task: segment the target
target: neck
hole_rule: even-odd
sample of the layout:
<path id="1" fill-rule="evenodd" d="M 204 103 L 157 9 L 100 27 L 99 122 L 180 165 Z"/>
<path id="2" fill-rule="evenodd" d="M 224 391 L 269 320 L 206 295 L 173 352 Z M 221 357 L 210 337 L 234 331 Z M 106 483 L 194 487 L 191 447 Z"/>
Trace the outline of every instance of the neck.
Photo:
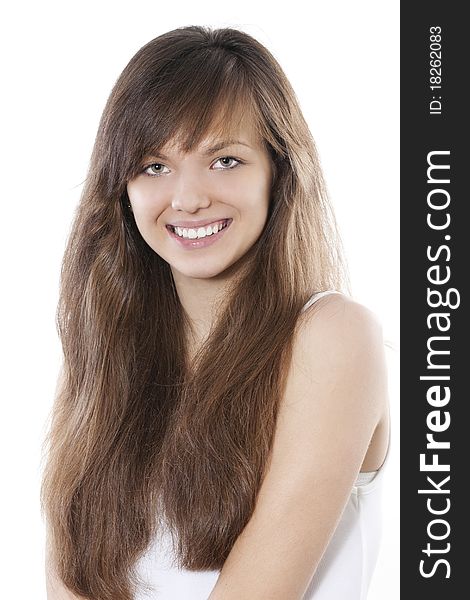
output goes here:
<path id="1" fill-rule="evenodd" d="M 180 301 L 189 319 L 191 330 L 186 332 L 191 356 L 198 350 L 200 346 L 207 338 L 220 313 L 223 309 L 232 291 L 241 277 L 245 276 L 249 265 L 250 250 L 241 261 L 237 261 L 222 272 L 212 277 L 200 278 L 186 276 L 175 269 L 171 268 L 176 289 Z"/>
<path id="2" fill-rule="evenodd" d="M 188 277 L 172 269 L 175 286 L 181 303 L 190 320 L 191 331 L 187 332 L 188 340 L 190 348 L 197 347 L 207 338 L 220 310 L 225 303 L 227 296 L 229 280 L 221 275 L 210 278 L 194 278 Z"/>

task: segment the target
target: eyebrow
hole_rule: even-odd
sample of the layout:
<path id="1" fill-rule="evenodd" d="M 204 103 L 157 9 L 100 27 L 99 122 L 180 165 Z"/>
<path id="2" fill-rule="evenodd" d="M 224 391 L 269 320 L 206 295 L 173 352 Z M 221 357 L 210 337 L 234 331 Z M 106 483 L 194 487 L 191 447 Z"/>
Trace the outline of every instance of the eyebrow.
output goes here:
<path id="1" fill-rule="evenodd" d="M 251 149 L 250 145 L 242 141 L 238 140 L 234 140 L 228 139 L 230 140 L 222 140 L 218 142 L 213 145 L 202 150 L 201 154 L 206 157 L 212 155 L 220 150 L 230 146 L 237 145 L 242 145 L 247 147 Z M 168 156 L 159 151 L 155 154 L 164 160 L 168 160 Z"/>
<path id="2" fill-rule="evenodd" d="M 242 145 L 251 148 L 247 143 L 237 140 L 223 140 L 206 149 L 201 153 L 205 156 L 215 153 L 224 148 L 234 145 Z"/>

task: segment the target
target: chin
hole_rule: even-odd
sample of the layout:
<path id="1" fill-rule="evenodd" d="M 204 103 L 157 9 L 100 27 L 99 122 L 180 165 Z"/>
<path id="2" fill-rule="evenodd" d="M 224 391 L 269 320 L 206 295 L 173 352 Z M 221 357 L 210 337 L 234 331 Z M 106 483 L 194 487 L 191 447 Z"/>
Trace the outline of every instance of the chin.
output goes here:
<path id="1" fill-rule="evenodd" d="M 217 266 L 208 264 L 208 261 L 204 264 L 197 265 L 193 264 L 194 265 L 187 264 L 191 261 L 188 260 L 188 263 L 184 264 L 181 264 L 169 262 L 171 269 L 178 272 L 182 276 L 189 278 L 205 279 L 214 277 L 220 274 L 224 269 Z"/>
<path id="2" fill-rule="evenodd" d="M 180 264 L 170 262 L 171 269 L 178 272 L 181 276 L 189 278 L 200 279 L 209 279 L 219 277 L 229 273 L 229 269 L 237 260 L 218 262 L 209 260 L 209 259 L 198 261 L 194 261 L 192 265 L 189 256 L 188 261 L 184 263 Z"/>

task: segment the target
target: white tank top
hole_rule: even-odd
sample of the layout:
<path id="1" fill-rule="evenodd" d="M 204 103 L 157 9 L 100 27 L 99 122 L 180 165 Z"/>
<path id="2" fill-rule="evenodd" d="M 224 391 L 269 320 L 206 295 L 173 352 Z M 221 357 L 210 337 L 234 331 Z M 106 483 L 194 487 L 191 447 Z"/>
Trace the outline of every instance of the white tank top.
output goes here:
<path id="1" fill-rule="evenodd" d="M 382 528 L 381 507 L 382 475 L 389 451 L 381 468 L 377 471 L 359 473 L 338 524 L 302 600 L 366 600 L 367 592 L 378 554 Z M 152 544 L 137 564 L 137 575 L 150 586 L 151 591 L 140 590 L 134 600 L 207 600 L 217 581 L 220 571 L 191 571 L 179 569 L 175 566 L 171 535 L 161 528 Z M 304 305 L 303 310 L 324 295 L 339 292 L 327 291 L 316 294 Z"/>

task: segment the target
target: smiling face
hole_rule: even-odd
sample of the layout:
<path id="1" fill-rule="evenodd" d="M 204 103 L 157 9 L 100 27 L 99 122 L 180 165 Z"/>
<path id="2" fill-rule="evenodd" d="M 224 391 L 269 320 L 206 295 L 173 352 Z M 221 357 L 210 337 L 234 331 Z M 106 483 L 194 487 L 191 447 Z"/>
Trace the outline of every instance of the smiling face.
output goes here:
<path id="1" fill-rule="evenodd" d="M 138 229 L 149 246 L 170 265 L 174 275 L 195 278 L 210 278 L 219 276 L 246 254 L 260 236 L 267 220 L 273 171 L 269 154 L 251 125 L 245 123 L 237 128 L 227 140 L 208 135 L 194 152 L 182 154 L 175 145 L 165 145 L 158 154 L 145 157 L 141 172 L 127 183 L 127 192 Z"/>

